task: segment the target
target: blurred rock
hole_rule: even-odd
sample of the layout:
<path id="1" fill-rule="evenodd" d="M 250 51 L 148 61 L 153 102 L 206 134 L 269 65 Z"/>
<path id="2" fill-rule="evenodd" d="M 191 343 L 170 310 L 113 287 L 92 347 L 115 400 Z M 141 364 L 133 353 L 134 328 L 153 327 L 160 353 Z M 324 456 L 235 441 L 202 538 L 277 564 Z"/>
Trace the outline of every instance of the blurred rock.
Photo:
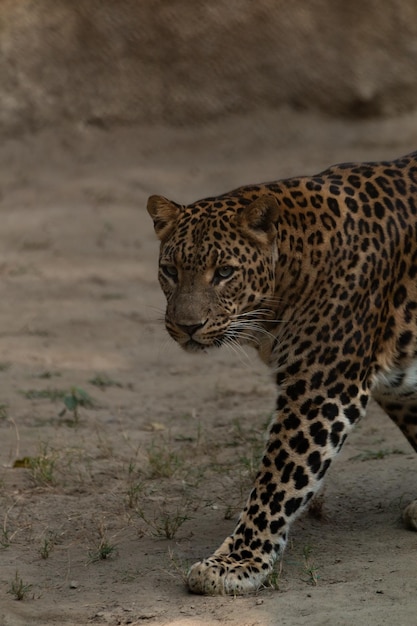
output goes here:
<path id="1" fill-rule="evenodd" d="M 394 114 L 417 107 L 417 3 L 413 0 L 350 0 L 256 0 L 155 0 L 149 1 L 117 0 L 0 0 L 0 133 L 12 134 L 66 121 L 78 121 L 103 127 L 136 122 L 193 124 L 226 114 L 285 105 L 305 109 L 318 109 L 332 115 L 366 116 Z"/>

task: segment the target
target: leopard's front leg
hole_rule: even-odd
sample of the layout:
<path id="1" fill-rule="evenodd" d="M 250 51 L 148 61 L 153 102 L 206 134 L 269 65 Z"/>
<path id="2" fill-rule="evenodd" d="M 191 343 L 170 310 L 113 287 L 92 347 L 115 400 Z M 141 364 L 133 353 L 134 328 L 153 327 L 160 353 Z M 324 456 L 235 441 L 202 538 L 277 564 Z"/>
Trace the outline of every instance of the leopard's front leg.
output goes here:
<path id="1" fill-rule="evenodd" d="M 227 538 L 213 555 L 193 565 L 188 573 L 188 586 L 192 592 L 202 594 L 241 594 L 257 590 L 268 577 L 277 558 L 281 556 L 286 544 L 290 526 L 317 491 L 333 457 L 337 454 L 353 425 L 364 413 L 368 398 L 354 384 L 350 385 L 350 392 L 358 390 L 354 395 L 346 390 L 340 393 L 337 400 L 326 398 L 324 389 L 305 395 L 305 381 L 294 381 L 278 398 L 276 418 L 270 429 L 269 440 L 255 484 L 233 534 Z"/>

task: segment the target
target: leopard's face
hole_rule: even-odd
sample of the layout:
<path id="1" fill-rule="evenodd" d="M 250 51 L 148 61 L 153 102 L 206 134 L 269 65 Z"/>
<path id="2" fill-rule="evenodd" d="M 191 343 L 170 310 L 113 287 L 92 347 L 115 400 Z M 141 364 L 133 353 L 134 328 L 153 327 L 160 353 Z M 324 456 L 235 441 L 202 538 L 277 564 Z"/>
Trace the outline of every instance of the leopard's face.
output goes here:
<path id="1" fill-rule="evenodd" d="M 159 265 L 159 280 L 167 301 L 165 320 L 168 333 L 187 351 L 199 351 L 226 344 L 258 343 L 265 332 L 265 324 L 272 314 L 271 301 L 275 287 L 277 205 L 274 198 L 265 196 L 247 205 L 216 206 L 214 211 L 208 203 L 196 203 L 188 207 L 181 207 L 160 197 L 152 196 L 149 201 L 148 209 L 154 220 L 156 231 L 161 241 Z"/>

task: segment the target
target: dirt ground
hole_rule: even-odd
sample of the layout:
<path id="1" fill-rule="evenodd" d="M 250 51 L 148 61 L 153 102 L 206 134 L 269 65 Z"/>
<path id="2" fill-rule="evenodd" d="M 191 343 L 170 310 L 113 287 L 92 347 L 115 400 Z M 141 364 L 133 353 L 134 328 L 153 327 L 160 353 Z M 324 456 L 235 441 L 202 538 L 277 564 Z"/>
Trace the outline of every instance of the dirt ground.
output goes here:
<path id="1" fill-rule="evenodd" d="M 76 127 L 9 140 L 1 146 L 0 323 L 0 626 L 23 626 L 108 624 L 205 625 L 224 623 L 232 626 L 417 624 L 417 534 L 404 529 L 399 518 L 402 507 L 417 495 L 416 456 L 403 436 L 374 405 L 348 441 L 330 473 L 315 516 L 306 514 L 294 527 L 281 569 L 277 569 L 273 587 L 245 598 L 209 598 L 189 595 L 182 580 L 187 567 L 216 548 L 234 526 L 234 520 L 247 495 L 274 402 L 274 389 L 266 370 L 251 352 L 247 358 L 220 351 L 204 356 L 188 356 L 168 339 L 162 324 L 164 302 L 156 279 L 157 243 L 145 206 L 148 194 L 161 193 L 183 203 L 242 184 L 313 172 L 340 161 L 392 158 L 417 148 L 417 114 L 392 120 L 345 122 L 283 111 L 231 119 L 194 129 Z"/>

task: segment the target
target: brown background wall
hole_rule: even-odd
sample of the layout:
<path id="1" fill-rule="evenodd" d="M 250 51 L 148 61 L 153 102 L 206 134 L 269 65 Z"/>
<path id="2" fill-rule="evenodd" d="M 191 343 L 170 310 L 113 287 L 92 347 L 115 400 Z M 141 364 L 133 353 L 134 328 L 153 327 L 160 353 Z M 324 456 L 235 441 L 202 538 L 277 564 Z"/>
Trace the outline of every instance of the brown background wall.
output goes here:
<path id="1" fill-rule="evenodd" d="M 226 113 L 287 105 L 309 109 L 319 109 L 331 114 L 355 116 L 389 114 L 417 107 L 417 2 L 413 0 L 115 0 L 0 0 L 0 132 L 13 133 L 37 128 L 66 120 L 99 123 L 165 122 L 177 124 L 197 123 Z"/>

